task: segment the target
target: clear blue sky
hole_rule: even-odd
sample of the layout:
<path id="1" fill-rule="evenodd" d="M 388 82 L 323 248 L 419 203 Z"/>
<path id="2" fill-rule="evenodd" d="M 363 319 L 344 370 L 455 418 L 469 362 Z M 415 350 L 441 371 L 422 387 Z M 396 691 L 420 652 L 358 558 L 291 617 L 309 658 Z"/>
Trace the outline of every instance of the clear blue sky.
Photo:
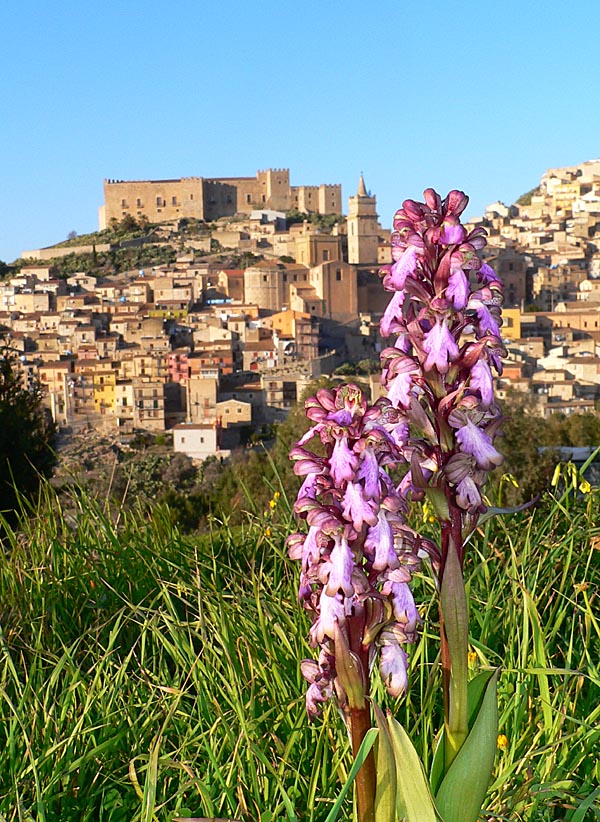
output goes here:
<path id="1" fill-rule="evenodd" d="M 108 3 L 65 0 L 6 0 L 1 4 L 2 64 L 0 71 L 0 259 L 11 262 L 22 250 L 59 242 L 73 229 L 80 233 L 96 229 L 103 178 L 144 179 L 190 176 L 253 175 L 259 167 L 290 167 L 292 184 L 342 183 L 344 202 L 355 192 L 360 171 L 377 199 L 381 223 L 386 226 L 405 197 L 419 197 L 425 187 L 462 188 L 471 196 L 470 215 L 497 199 L 510 202 L 535 185 L 547 167 L 573 164 L 600 156 L 600 4 L 596 0 L 479 2 L 308 0 L 301 2 L 186 0 Z"/>

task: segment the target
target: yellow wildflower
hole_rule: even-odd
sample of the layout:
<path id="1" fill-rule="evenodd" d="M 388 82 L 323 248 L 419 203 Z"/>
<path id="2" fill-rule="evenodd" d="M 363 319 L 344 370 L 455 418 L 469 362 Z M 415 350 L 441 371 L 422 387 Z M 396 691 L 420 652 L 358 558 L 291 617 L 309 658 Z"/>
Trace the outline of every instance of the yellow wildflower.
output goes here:
<path id="1" fill-rule="evenodd" d="M 503 750 L 507 748 L 509 742 L 508 737 L 504 734 L 499 734 L 497 737 L 497 746 L 498 748 Z"/>

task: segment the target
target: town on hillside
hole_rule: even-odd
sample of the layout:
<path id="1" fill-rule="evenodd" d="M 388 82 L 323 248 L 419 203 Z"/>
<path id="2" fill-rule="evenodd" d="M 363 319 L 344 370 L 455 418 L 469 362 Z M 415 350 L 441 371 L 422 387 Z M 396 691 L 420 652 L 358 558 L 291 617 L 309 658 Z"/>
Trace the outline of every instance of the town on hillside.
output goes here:
<path id="1" fill-rule="evenodd" d="M 138 431 L 173 432 L 174 449 L 196 459 L 228 455 L 252 431 L 283 419 L 308 383 L 348 362 L 377 359 L 382 346 L 378 322 L 390 296 L 380 286 L 378 266 L 390 261 L 390 231 L 380 227 L 375 198 L 361 175 L 356 193 L 348 198 L 348 215 L 343 217 L 341 185 L 291 186 L 288 169 L 269 169 L 247 178 L 105 181 L 99 234 L 24 253 L 0 284 L 0 333 L 21 358 L 23 380 L 41 382 L 52 418 L 64 432 L 98 431 L 117 435 L 124 442 Z M 538 187 L 511 206 L 496 201 L 466 226 L 483 226 L 489 235 L 486 258 L 506 284 L 503 331 L 509 356 L 497 388 L 501 397 L 510 389 L 534 395 L 541 415 L 590 411 L 600 396 L 600 159 L 576 166 L 547 170 Z M 115 273 L 98 267 L 98 259 L 114 260 L 129 248 L 151 262 Z M 134 237 L 114 242 L 118 227 L 140 228 Z M 377 396 L 379 376 L 371 376 L 371 392 Z"/>

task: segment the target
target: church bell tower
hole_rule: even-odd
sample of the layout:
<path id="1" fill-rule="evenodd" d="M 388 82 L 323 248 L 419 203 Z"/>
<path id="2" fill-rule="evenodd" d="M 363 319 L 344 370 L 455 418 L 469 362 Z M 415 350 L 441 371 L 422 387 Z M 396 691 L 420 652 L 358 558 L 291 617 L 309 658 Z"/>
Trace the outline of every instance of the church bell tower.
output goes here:
<path id="1" fill-rule="evenodd" d="M 370 195 L 367 191 L 362 173 L 361 172 L 357 194 L 349 198 L 347 225 L 348 235 L 348 262 L 352 264 L 367 265 L 377 264 L 378 235 L 378 216 L 376 212 L 376 197 Z"/>

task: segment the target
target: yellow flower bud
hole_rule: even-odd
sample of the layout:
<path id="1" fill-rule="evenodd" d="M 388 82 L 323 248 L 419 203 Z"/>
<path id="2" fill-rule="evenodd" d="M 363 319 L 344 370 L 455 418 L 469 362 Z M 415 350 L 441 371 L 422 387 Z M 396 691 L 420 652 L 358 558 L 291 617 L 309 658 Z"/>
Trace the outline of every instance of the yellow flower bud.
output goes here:
<path id="1" fill-rule="evenodd" d="M 507 748 L 508 746 L 509 741 L 507 736 L 503 734 L 499 734 L 497 737 L 497 746 L 498 748 L 503 750 Z"/>

